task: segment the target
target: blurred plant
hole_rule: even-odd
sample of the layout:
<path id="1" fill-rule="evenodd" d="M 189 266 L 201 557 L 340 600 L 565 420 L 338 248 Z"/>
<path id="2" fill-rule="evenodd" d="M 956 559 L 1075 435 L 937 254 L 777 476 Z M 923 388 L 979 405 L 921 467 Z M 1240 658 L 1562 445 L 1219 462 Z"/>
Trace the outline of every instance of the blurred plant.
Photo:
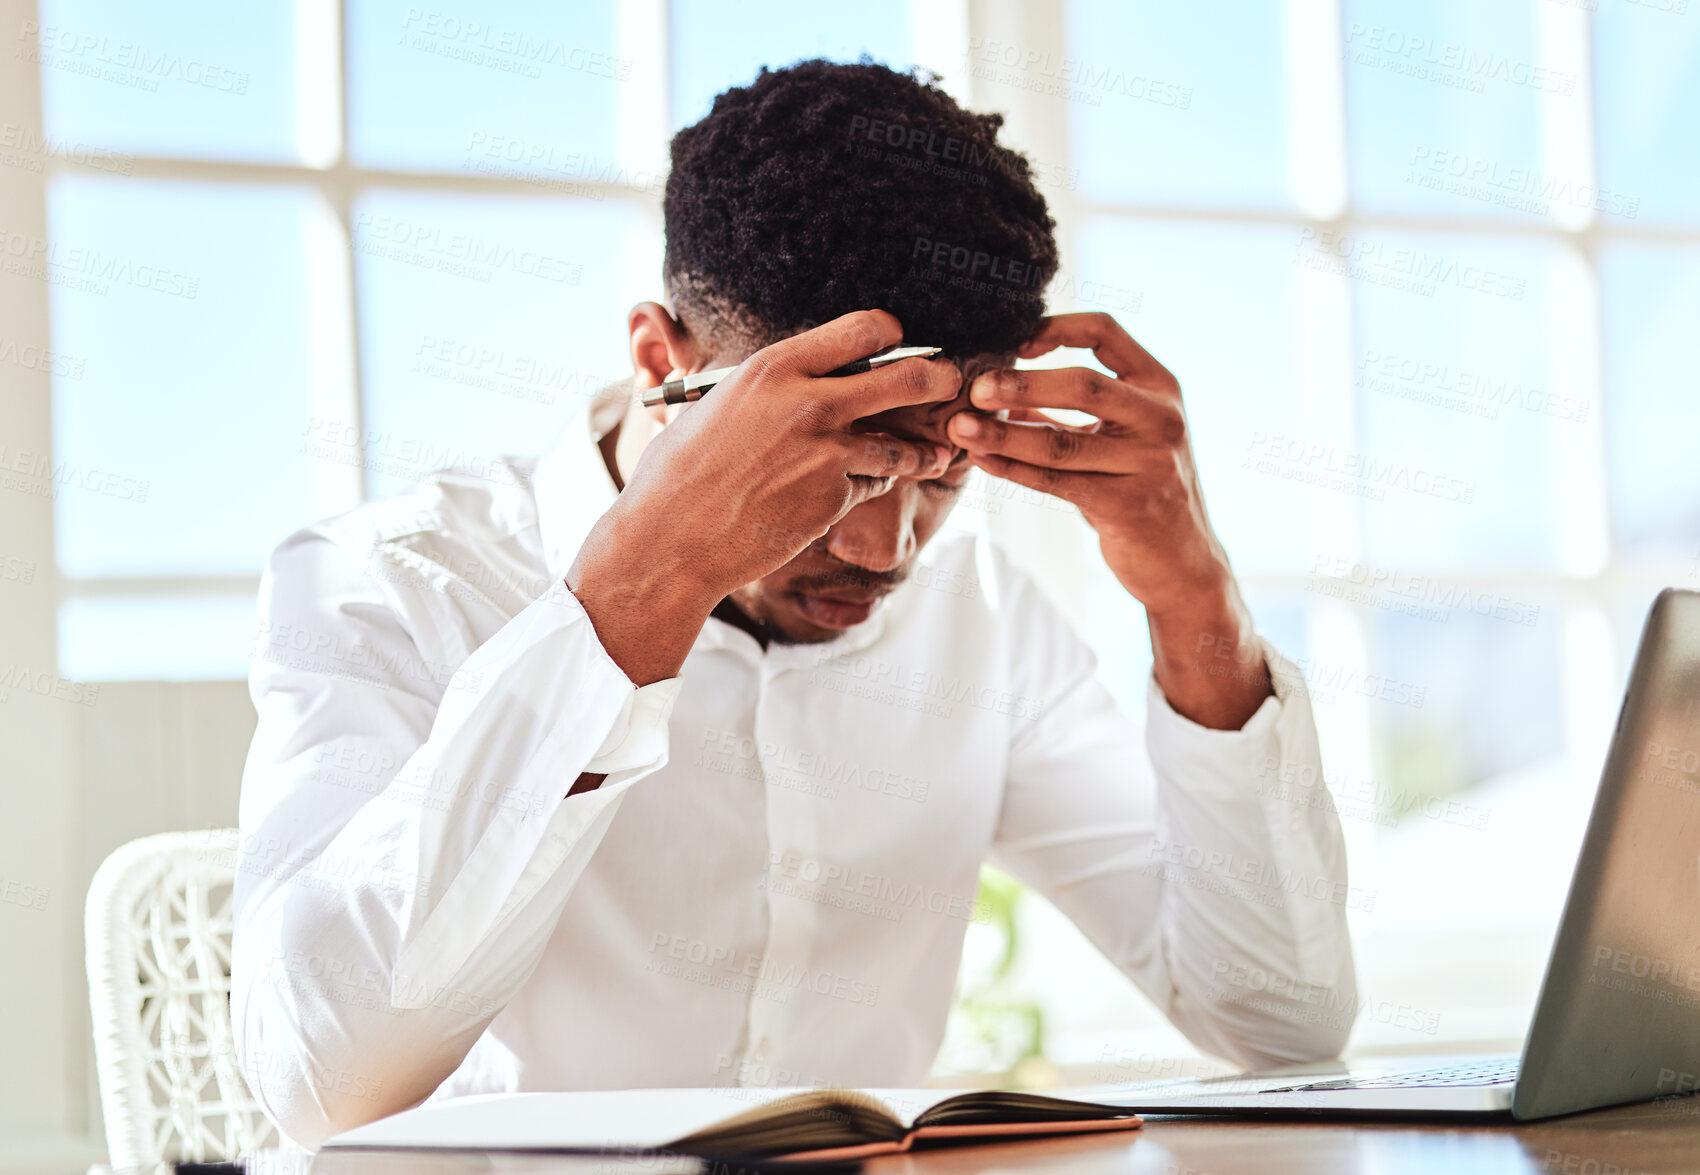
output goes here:
<path id="1" fill-rule="evenodd" d="M 1035 1001 L 1015 995 L 1011 980 L 1021 958 L 1022 943 L 1017 916 L 1024 892 L 1018 881 L 990 867 L 982 869 L 968 946 L 987 961 L 964 968 L 941 1059 L 946 1068 L 994 1084 L 1017 1088 L 1036 1088 L 1055 1084 L 1054 1068 L 1044 1056 L 1044 1022 L 1042 1009 Z"/>
<path id="2" fill-rule="evenodd" d="M 1466 790 L 1470 784 L 1469 769 L 1458 749 L 1458 740 L 1438 728 L 1420 728 L 1394 733 L 1389 739 L 1387 756 L 1390 791 L 1399 800 L 1390 806 L 1388 813 L 1394 826 L 1403 823 L 1412 811 L 1421 813 L 1427 799 L 1450 797 Z"/>

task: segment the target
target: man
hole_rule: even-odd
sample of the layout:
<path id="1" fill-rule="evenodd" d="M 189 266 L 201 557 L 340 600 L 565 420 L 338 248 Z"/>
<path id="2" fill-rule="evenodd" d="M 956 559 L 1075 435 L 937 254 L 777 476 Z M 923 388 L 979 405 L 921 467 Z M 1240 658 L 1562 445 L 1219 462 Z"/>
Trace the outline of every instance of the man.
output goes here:
<path id="1" fill-rule="evenodd" d="M 579 421 L 544 458 L 434 476 L 409 494 L 308 528 L 279 547 L 265 577 L 252 690 L 260 720 L 243 785 L 232 1008 L 239 1055 L 261 1101 L 288 1136 L 305 1145 L 428 1098 L 494 1091 L 675 1085 L 919 1083 L 937 1051 L 983 859 L 992 858 L 1054 902 L 1202 1048 L 1249 1065 L 1334 1056 L 1350 1019 L 1315 1015 L 1355 1001 L 1340 831 L 1330 804 L 1275 797 L 1269 765 L 1321 777 L 1313 723 L 1296 672 L 1258 638 L 1204 510 L 1175 379 L 1105 315 L 1042 317 L 1037 295 L 1057 269 L 1053 225 L 1024 160 L 996 145 L 999 118 L 965 113 L 939 89 L 877 66 L 810 63 L 762 75 L 676 137 L 665 204 L 667 308 L 645 302 L 627 319 L 635 387 L 734 363 L 738 371 L 662 426 L 628 395 Z M 930 543 L 974 467 L 1078 506 L 1118 581 L 1147 607 L 1155 664 L 1145 731 L 1119 713 L 1095 678 L 1092 655 L 1027 580 L 972 536 Z M 901 340 L 945 350 L 849 378 L 825 373 Z M 1088 348 L 1107 369 L 1012 370 L 1057 347 Z M 1045 409 L 1085 409 L 1099 424 L 1064 428 Z"/>

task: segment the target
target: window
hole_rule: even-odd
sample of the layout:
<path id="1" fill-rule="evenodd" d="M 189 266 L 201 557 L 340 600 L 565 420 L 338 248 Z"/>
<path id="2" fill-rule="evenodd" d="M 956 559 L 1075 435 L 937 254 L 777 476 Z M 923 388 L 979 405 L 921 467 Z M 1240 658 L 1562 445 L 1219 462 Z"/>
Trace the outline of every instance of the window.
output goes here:
<path id="1" fill-rule="evenodd" d="M 447 8 L 358 0 L 233 5 L 42 0 L 38 35 L 43 76 L 56 457 L 85 476 L 57 496 L 61 672 L 82 679 L 233 678 L 246 674 L 253 593 L 267 552 L 295 526 L 396 490 L 431 467 L 537 446 L 572 404 L 624 369 L 618 316 L 657 289 L 666 137 L 760 67 L 817 55 L 930 67 L 968 104 L 1005 113 L 1056 214 L 1064 256 L 1052 308 L 1110 311 L 1182 380 L 1208 502 L 1261 627 L 1299 666 L 1311 691 L 1361 900 L 1351 910 L 1367 1004 L 1356 1048 L 1515 1037 L 1531 1003 L 1642 614 L 1661 585 L 1700 587 L 1700 488 L 1691 429 L 1700 364 L 1687 340 L 1700 313 L 1700 25 L 1668 6 L 1616 0 L 1325 4 L 1302 0 L 1077 0 L 992 13 L 958 0 L 872 0 L 852 8 L 676 0 L 505 1 Z M 1108 687 L 1138 713 L 1150 662 L 1141 611 L 1100 567 L 1093 539 L 1072 512 L 980 482 L 954 520 L 996 533 L 1094 640 Z M 1044 1005 L 1052 1061 L 1087 1065 L 1116 1032 L 1166 1054 L 1179 1040 L 1053 913 L 1032 905 L 1012 982 Z M 443 242 L 482 242 L 476 264 Z"/>
<path id="2" fill-rule="evenodd" d="M 986 50 L 1002 63 L 978 102 L 1026 89 L 1039 153 L 1059 159 L 1079 181 L 1050 192 L 1074 267 L 1052 289 L 1054 309 L 1111 309 L 1182 382 L 1211 513 L 1264 632 L 1298 663 L 1310 692 L 1351 857 L 1354 931 L 1364 1003 L 1351 1047 L 1399 1051 L 1443 1040 L 1515 1040 L 1526 1028 L 1642 617 L 1660 586 L 1700 587 L 1700 480 L 1689 430 L 1697 371 L 1686 327 L 1700 312 L 1694 131 L 1700 34 L 1672 10 L 1615 1 L 1412 5 L 1346 0 L 1333 20 L 1326 4 L 1072 0 L 1054 53 L 1046 43 Z M 1052 911 L 1032 910 L 1023 983 L 1048 1017 L 1048 1056 L 1104 1081 L 1158 1075 L 1089 1065 L 1113 1039 L 1126 1056 L 1173 1056 L 1182 1042 Z M 1104 677 L 1125 704 L 1139 705 L 1150 660 L 1138 608 L 1100 570 L 1083 526 L 1071 560 L 1053 533 L 1035 559 L 1015 526 L 1008 536 L 1099 645 Z M 1066 972 L 1068 998 L 1046 999 Z"/>
<path id="3" fill-rule="evenodd" d="M 102 474 L 58 500 L 61 671 L 80 680 L 244 677 L 251 645 L 251 600 L 267 553 L 297 526 L 395 491 L 434 468 L 536 449 L 574 404 L 624 374 L 623 311 L 657 292 L 666 137 L 760 67 L 817 55 L 854 60 L 865 52 L 896 63 L 950 59 L 948 23 L 901 0 L 799 23 L 781 6 L 587 0 L 567 6 L 518 0 L 445 8 L 367 0 L 139 8 L 109 0 L 43 0 L 39 25 L 46 140 L 64 147 L 49 159 L 51 307 L 56 352 L 77 360 L 55 384 L 55 451 L 66 466 Z"/>

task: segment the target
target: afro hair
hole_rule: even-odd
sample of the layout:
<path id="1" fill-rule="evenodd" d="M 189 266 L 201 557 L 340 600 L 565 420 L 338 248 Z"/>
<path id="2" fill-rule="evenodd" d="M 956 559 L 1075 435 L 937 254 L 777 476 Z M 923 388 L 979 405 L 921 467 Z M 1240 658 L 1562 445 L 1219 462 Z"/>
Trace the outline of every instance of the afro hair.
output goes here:
<path id="1" fill-rule="evenodd" d="M 951 356 L 1012 353 L 1035 332 L 1043 311 L 1043 291 L 1058 267 L 1054 224 L 1025 157 L 996 143 L 1003 116 L 965 111 L 925 73 L 901 74 L 864 57 L 857 65 L 814 60 L 760 73 L 751 84 L 722 92 L 705 118 L 675 134 L 664 200 L 666 289 L 687 330 L 717 339 L 734 338 L 759 346 L 855 310 L 878 308 L 892 312 L 903 325 L 906 342 L 940 346 Z"/>

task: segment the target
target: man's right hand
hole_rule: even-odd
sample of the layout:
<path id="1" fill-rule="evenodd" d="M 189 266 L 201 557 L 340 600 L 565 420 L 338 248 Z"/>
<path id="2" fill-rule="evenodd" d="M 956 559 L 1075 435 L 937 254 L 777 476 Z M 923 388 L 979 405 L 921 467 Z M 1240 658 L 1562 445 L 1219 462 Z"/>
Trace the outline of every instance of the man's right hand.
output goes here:
<path id="1" fill-rule="evenodd" d="M 710 610 L 730 592 L 785 565 L 859 502 L 888 490 L 896 477 L 935 477 L 947 467 L 952 451 L 940 444 L 854 430 L 858 420 L 895 408 L 953 399 L 960 389 L 960 372 L 949 360 L 905 360 L 856 376 L 825 378 L 826 373 L 902 340 L 901 325 L 885 311 L 862 310 L 757 351 L 706 397 L 686 409 L 649 444 L 620 498 L 589 533 L 567 577 L 567 584 L 583 604 L 605 649 L 638 686 L 676 675 Z"/>

